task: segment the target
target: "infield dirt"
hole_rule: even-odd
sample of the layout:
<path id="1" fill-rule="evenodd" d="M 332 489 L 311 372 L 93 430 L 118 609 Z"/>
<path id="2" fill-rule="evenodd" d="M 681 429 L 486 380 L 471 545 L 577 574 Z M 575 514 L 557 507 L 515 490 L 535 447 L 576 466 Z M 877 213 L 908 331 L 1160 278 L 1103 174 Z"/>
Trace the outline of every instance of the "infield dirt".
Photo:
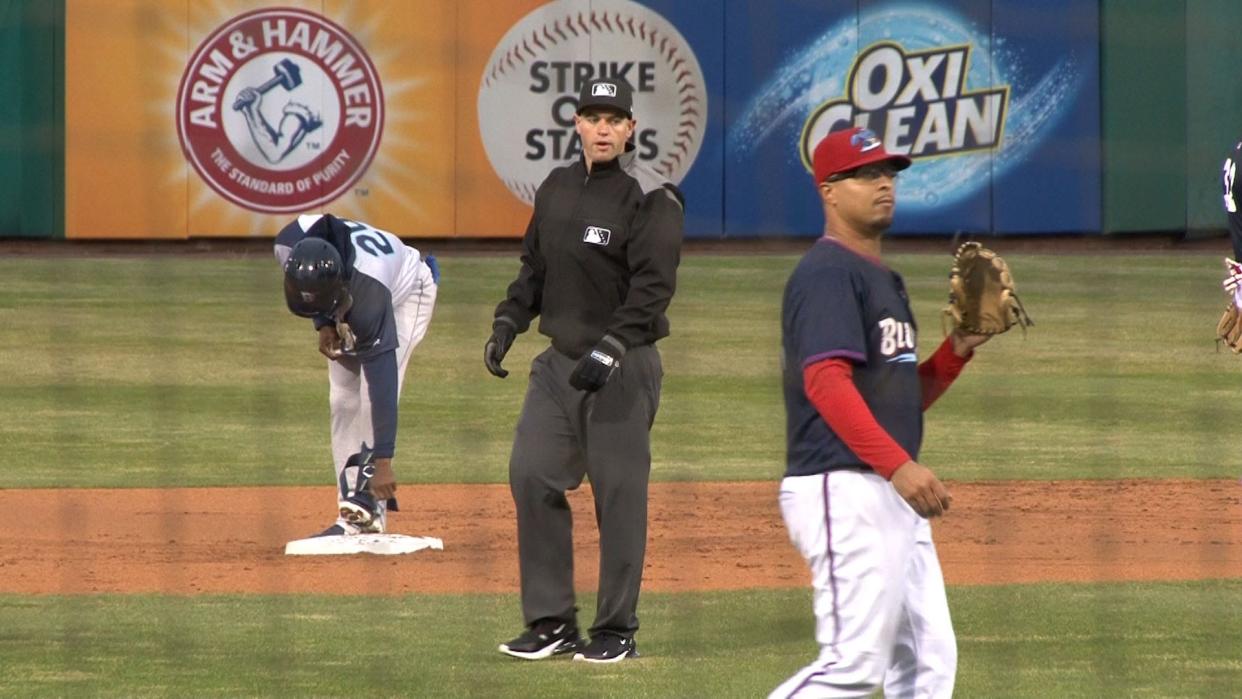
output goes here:
<path id="1" fill-rule="evenodd" d="M 187 595 L 211 593 L 276 593 L 378 594 L 515 592 L 518 588 L 514 510 L 506 485 L 406 485 L 399 491 L 404 509 L 390 519 L 391 532 L 443 538 L 445 549 L 400 556 L 291 557 L 283 555 L 284 542 L 317 532 L 331 522 L 335 495 L 331 487 L 271 488 L 0 490 L 0 509 L 10 514 L 0 522 L 0 592 L 25 594 L 160 593 Z M 951 512 L 933 527 L 947 583 L 962 585 L 1049 582 L 1184 580 L 1242 577 L 1242 486 L 1236 480 L 1129 480 L 1032 482 L 948 483 L 955 500 Z M 651 485 L 649 542 L 644 585 L 645 591 L 695 591 L 808 586 L 810 575 L 787 539 L 776 501 L 777 482 L 746 483 L 659 483 Z M 569 494 L 574 513 L 578 588 L 595 588 L 598 544 L 589 485 Z"/>

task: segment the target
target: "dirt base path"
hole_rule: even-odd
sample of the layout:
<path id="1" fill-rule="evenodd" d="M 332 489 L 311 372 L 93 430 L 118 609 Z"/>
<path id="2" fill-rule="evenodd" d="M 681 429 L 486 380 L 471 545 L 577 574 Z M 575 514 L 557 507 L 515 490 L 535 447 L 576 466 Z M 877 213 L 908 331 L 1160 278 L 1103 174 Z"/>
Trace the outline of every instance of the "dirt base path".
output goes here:
<path id="1" fill-rule="evenodd" d="M 515 592 L 518 585 L 513 507 L 506 486 L 431 485 L 402 488 L 405 511 L 392 517 L 392 532 L 442 537 L 446 549 L 401 556 L 283 556 L 284 542 L 314 533 L 329 524 L 335 496 L 330 488 L 220 488 L 149 490 L 0 490 L 0 510 L 10 514 L 0 522 L 0 592 L 28 594 L 129 593 L 281 593 L 400 594 L 414 592 Z M 955 509 L 933 529 L 948 584 L 986 584 L 1046 581 L 1182 580 L 1242 577 L 1242 485 L 1232 480 L 1129 480 L 1040 482 L 951 483 Z M 649 542 L 644 588 L 647 592 L 809 586 L 805 565 L 787 540 L 776 502 L 776 482 L 752 483 L 668 483 L 651 485 Z M 577 583 L 582 590 L 595 588 L 598 541 L 588 487 L 570 494 L 576 521 Z"/>

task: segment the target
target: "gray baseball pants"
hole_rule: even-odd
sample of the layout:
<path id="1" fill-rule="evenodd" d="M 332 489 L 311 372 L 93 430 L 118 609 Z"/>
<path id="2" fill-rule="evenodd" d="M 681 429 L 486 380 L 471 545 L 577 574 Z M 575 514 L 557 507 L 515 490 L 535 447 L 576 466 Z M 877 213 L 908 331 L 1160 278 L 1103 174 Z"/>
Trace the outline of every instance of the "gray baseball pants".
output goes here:
<path id="1" fill-rule="evenodd" d="M 599 582 L 596 616 L 589 633 L 607 631 L 631 637 L 638 628 L 637 607 L 645 556 L 648 488 L 651 461 L 649 432 L 658 408 L 663 373 L 659 354 L 653 345 L 629 349 L 609 382 L 596 393 L 579 392 L 568 384 L 577 361 L 550 347 L 534 359 L 522 411 L 517 423 L 510 463 L 510 483 L 517 513 L 522 609 L 527 626 L 542 618 L 576 619 L 572 535 L 572 516 L 565 492 L 579 486 L 586 475 L 591 482 L 600 537 Z"/>

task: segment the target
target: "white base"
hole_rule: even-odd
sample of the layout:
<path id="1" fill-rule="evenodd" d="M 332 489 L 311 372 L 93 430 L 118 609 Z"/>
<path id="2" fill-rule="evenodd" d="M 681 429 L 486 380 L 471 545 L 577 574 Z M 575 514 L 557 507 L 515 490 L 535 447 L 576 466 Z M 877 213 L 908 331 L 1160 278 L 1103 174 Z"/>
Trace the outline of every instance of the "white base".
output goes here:
<path id="1" fill-rule="evenodd" d="M 307 538 L 288 542 L 285 549 L 285 555 L 337 555 L 367 553 L 379 555 L 390 555 L 411 553 L 425 549 L 443 550 L 443 543 L 441 539 L 433 537 L 415 537 L 397 534 L 361 534 L 357 535 L 328 536 Z"/>

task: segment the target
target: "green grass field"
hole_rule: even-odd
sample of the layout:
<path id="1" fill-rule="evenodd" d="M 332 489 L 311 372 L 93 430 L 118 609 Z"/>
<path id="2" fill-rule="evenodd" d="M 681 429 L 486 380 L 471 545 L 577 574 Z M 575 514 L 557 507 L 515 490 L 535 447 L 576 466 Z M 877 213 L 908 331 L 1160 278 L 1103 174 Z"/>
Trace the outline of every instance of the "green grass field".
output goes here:
<path id="1" fill-rule="evenodd" d="M 0 470 L 0 487 L 285 484 L 321 484 L 329 467 L 325 370 L 308 323 L 284 311 L 276 265 L 268 259 L 149 258 L 143 259 L 0 259 L 0 274 L 8 281 L 0 305 L 0 372 L 5 378 L 0 441 L 13 463 L 39 466 Z M 1224 305 L 1215 256 L 1170 255 L 1101 256 L 1012 255 L 1021 295 L 1037 324 L 1025 338 L 1016 330 L 991 342 L 929 415 L 922 459 L 947 478 L 961 480 L 1150 477 L 1223 477 L 1237 474 L 1226 459 L 1232 426 L 1242 423 L 1242 409 L 1232 377 L 1239 358 L 1215 348 L 1213 327 Z M 661 344 L 667 380 L 654 434 L 656 480 L 775 479 L 782 470 L 784 428 L 779 376 L 779 310 L 781 290 L 795 256 L 687 256 L 670 316 L 674 333 Z M 490 377 L 481 364 L 492 311 L 516 268 L 515 258 L 473 257 L 445 258 L 443 284 L 432 328 L 411 363 L 402 407 L 398 467 L 406 482 L 502 482 L 528 360 L 546 344 L 534 333 L 521 336 L 505 364 L 515 373 L 504 382 Z M 920 325 L 922 352 L 928 353 L 942 337 L 939 311 L 947 294 L 946 255 L 903 255 L 891 261 L 906 276 Z"/>
<path id="2" fill-rule="evenodd" d="M 679 698 L 762 697 L 815 655 L 809 590 L 645 595 L 639 660 L 601 668 L 563 660 L 529 663 L 500 656 L 494 648 L 513 631 L 516 601 L 510 596 L 422 596 L 380 600 L 364 597 L 0 597 L 0 695 L 19 697 L 86 696 L 120 697 L 183 696 L 547 697 Z M 960 655 L 956 697 L 1236 697 L 1242 668 L 1238 653 L 1242 615 L 1242 580 L 1193 584 L 1062 585 L 950 588 Z M 584 594 L 582 604 L 590 609 L 594 597 Z"/>
<path id="3" fill-rule="evenodd" d="M 641 661 L 600 670 L 563 663 L 509 663 L 493 649 L 519 626 L 516 596 L 304 597 L 0 597 L 0 696 L 237 696 L 760 697 L 814 655 L 809 590 L 717 594 L 644 594 Z M 330 479 L 325 374 L 309 324 L 285 312 L 276 265 L 265 256 L 112 259 L 23 257 L 0 260 L 0 377 L 0 443 L 6 456 L 0 488 L 324 484 Z M 992 340 L 928 417 L 922 461 L 952 480 L 1107 478 L 1237 478 L 1231 436 L 1242 419 L 1237 375 L 1242 359 L 1214 348 L 1213 329 L 1224 304 L 1216 255 L 1170 253 L 1135 255 L 1010 255 L 1021 295 L 1037 326 Z M 1242 580 L 1195 583 L 950 588 L 961 653 L 958 697 L 1235 697 L 1242 689 Z M 778 374 L 780 294 L 794 255 L 686 256 L 670 316 L 674 334 L 661 344 L 666 374 L 662 407 L 653 435 L 656 480 L 776 480 L 783 469 L 783 415 Z M 396 468 L 403 483 L 504 483 L 511 432 L 525 386 L 525 364 L 545 343 L 533 333 L 520 338 L 505 364 L 515 373 L 505 382 L 489 377 L 480 361 L 493 308 L 516 269 L 515 257 L 445 256 L 440 299 L 430 333 L 413 358 L 403 401 Z M 889 260 L 906 277 L 920 325 L 923 356 L 939 341 L 949 255 L 904 254 Z"/>

